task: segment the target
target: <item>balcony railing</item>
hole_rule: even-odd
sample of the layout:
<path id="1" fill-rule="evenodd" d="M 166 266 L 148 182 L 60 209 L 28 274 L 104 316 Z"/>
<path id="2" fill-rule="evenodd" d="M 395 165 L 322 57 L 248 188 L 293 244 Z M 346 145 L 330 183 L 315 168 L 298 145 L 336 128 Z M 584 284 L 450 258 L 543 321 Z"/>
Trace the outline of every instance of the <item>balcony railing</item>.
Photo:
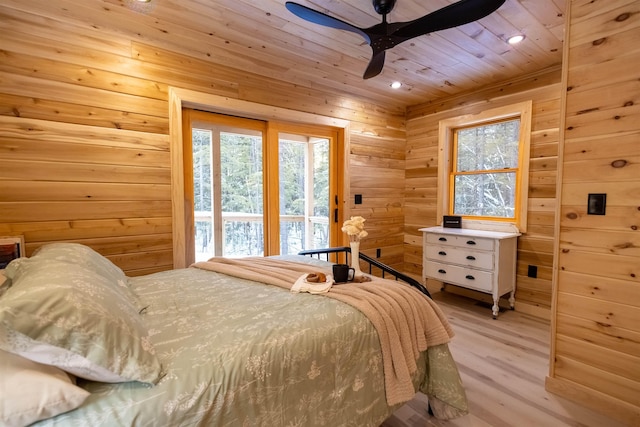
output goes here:
<path id="1" fill-rule="evenodd" d="M 229 257 L 240 256 L 263 256 L 264 241 L 263 214 L 259 214 L 236 212 L 222 212 L 222 234 L 221 238 L 224 255 Z M 329 218 L 320 216 L 288 215 L 281 215 L 280 220 L 283 225 L 280 230 L 281 248 L 281 253 L 287 253 L 294 254 L 305 248 L 326 247 L 328 243 L 328 230 Z M 196 228 L 196 260 L 203 260 L 214 255 L 213 230 L 213 217 L 209 211 L 194 211 L 194 217 Z M 247 224 L 250 229 L 239 230 L 237 224 Z M 318 225 L 322 227 L 319 239 L 314 228 Z M 229 230 L 235 235 L 240 234 L 241 238 L 229 236 Z"/>

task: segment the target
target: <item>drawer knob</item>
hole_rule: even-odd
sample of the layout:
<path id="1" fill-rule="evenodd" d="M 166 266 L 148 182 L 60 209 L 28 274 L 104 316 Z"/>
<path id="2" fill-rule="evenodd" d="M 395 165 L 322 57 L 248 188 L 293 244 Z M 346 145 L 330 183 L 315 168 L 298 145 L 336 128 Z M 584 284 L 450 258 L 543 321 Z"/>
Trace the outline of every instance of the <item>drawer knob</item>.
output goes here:
<path id="1" fill-rule="evenodd" d="M 445 242 L 448 240 L 444 237 L 441 237 L 437 240 Z"/>
<path id="2" fill-rule="evenodd" d="M 442 256 L 446 256 L 447 254 L 447 253 L 443 251 L 439 251 L 439 252 L 438 254 Z"/>
<path id="3" fill-rule="evenodd" d="M 466 275 L 466 277 L 465 275 L 466 279 L 471 280 L 475 280 L 475 277 L 471 275 Z"/>
<path id="4" fill-rule="evenodd" d="M 472 240 L 470 240 L 466 242 L 468 245 L 476 245 L 476 242 Z"/>
<path id="5" fill-rule="evenodd" d="M 442 269 L 440 269 L 439 268 L 438 273 L 445 274 L 446 274 L 446 271 Z"/>
<path id="6" fill-rule="evenodd" d="M 468 260 L 475 260 L 477 259 L 473 256 L 470 255 L 465 258 Z"/>

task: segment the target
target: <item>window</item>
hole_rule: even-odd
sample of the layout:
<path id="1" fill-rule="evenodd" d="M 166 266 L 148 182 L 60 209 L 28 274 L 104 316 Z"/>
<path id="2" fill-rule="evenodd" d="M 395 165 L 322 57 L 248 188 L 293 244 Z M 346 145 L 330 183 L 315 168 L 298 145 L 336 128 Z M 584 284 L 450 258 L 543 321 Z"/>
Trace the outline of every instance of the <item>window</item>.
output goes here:
<path id="1" fill-rule="evenodd" d="M 339 159 L 340 145 L 338 132 L 330 127 L 299 125 L 242 118 L 187 109 L 183 111 L 184 134 L 185 207 L 190 211 L 186 218 L 187 261 L 191 262 L 205 260 L 213 256 L 239 257 L 297 253 L 301 250 L 330 246 L 339 235 L 338 218 L 334 213 L 342 196 L 336 176 L 343 174 Z"/>
<path id="2" fill-rule="evenodd" d="M 529 147 L 531 123 L 531 101 L 519 104 L 490 110 L 471 116 L 463 116 L 440 121 L 439 148 L 438 211 L 443 215 L 458 215 L 469 221 L 492 224 L 497 227 L 500 223 L 513 224 L 522 232 L 526 230 Z"/>

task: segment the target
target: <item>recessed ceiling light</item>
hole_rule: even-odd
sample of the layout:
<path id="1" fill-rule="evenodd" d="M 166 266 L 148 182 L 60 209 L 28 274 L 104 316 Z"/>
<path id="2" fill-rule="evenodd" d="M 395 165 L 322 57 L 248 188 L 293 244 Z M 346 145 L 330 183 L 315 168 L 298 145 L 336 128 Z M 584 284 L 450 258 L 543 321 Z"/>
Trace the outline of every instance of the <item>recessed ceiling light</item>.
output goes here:
<path id="1" fill-rule="evenodd" d="M 509 44 L 516 44 L 522 42 L 525 38 L 525 36 L 523 35 L 516 35 L 511 37 L 507 40 Z"/>
<path id="2" fill-rule="evenodd" d="M 149 14 L 154 9 L 157 2 L 152 0 L 118 0 L 125 5 L 124 6 L 133 11 L 144 14 Z"/>
<path id="3" fill-rule="evenodd" d="M 397 89 L 401 87 L 402 85 L 402 83 L 398 81 L 396 81 L 392 83 L 391 84 L 390 86 L 394 89 Z"/>

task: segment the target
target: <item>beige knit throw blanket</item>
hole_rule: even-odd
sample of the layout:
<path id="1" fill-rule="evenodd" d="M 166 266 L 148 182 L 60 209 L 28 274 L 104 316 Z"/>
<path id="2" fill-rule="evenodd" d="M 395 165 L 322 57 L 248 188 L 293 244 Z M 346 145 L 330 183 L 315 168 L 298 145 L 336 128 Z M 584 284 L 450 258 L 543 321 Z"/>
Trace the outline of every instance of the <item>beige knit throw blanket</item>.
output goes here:
<path id="1" fill-rule="evenodd" d="M 334 286 L 324 296 L 344 302 L 358 309 L 369 319 L 378 332 L 382 352 L 386 397 L 389 406 L 411 400 L 416 394 L 410 375 L 416 371 L 419 354 L 430 346 L 448 343 L 454 333 L 443 313 L 432 300 L 411 286 L 400 282 L 372 277 L 371 282 L 349 284 Z M 302 274 L 321 271 L 327 274 L 332 274 L 326 269 L 308 264 L 261 257 L 234 259 L 215 257 L 206 262 L 195 263 L 191 266 L 289 289 Z"/>

